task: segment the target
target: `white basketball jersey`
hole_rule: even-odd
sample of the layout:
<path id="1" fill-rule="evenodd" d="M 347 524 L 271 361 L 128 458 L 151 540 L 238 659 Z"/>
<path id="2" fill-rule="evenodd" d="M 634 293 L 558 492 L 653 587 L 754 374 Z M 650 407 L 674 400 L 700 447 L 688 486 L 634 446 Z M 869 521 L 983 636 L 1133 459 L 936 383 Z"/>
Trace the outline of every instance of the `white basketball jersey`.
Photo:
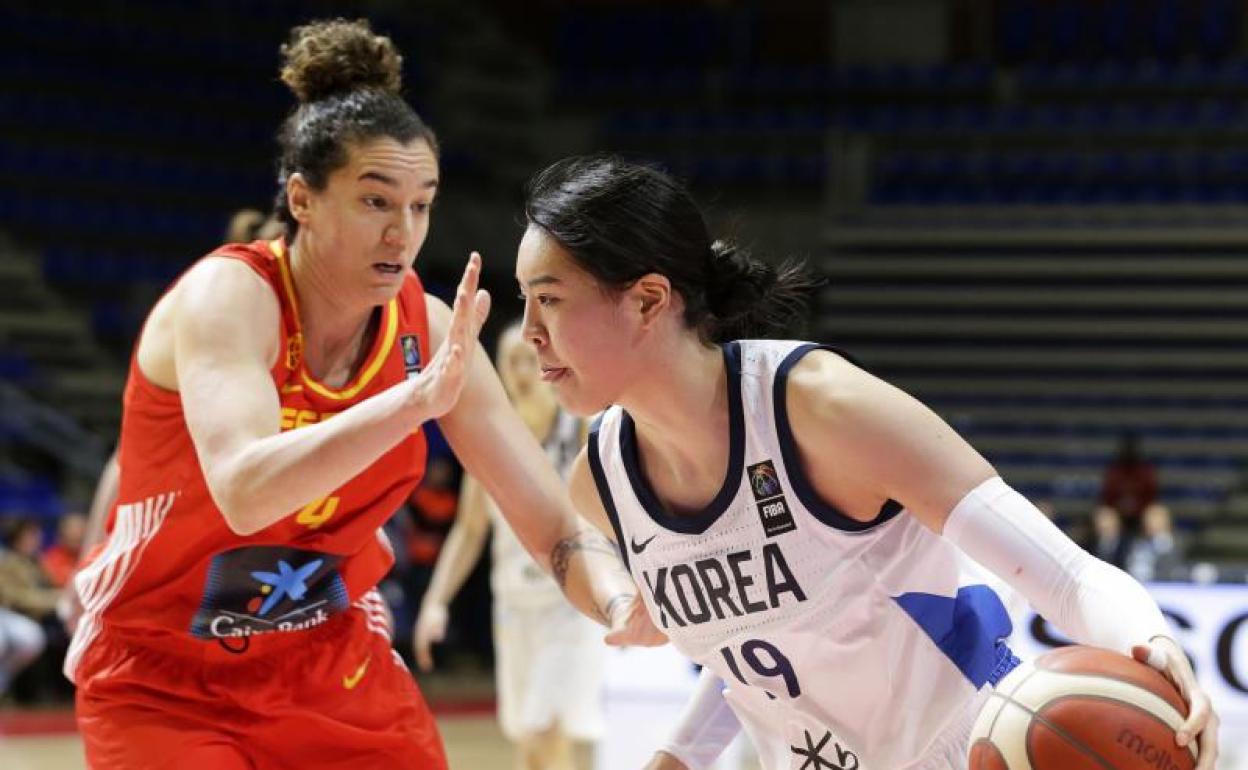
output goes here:
<path id="1" fill-rule="evenodd" d="M 491 500 L 488 506 L 493 527 L 491 558 L 491 584 L 494 600 L 512 606 L 536 607 L 564 601 L 563 595 L 556 583 L 533 559 L 506 522 L 496 504 Z M 572 464 L 581 447 L 581 420 L 559 409 L 555 415 L 550 429 L 543 443 L 543 448 L 559 473 L 565 480 Z"/>
<path id="2" fill-rule="evenodd" d="M 787 417 L 785 388 L 789 371 L 807 352 L 823 346 L 789 341 L 743 341 L 725 344 L 730 410 L 730 455 L 727 477 L 711 505 L 700 514 L 676 517 L 663 509 L 641 473 L 633 419 L 619 407 L 611 407 L 596 424 L 589 441 L 591 468 L 622 552 L 655 621 L 685 655 L 716 672 L 726 682 L 725 696 L 754 740 L 765 768 L 830 768 L 846 770 L 899 770 L 918 765 L 943 731 L 963 722 L 985 684 L 994 684 L 1019 663 L 1004 642 L 1012 627 L 989 573 L 890 501 L 869 524 L 850 519 L 819 498 L 803 471 Z"/>

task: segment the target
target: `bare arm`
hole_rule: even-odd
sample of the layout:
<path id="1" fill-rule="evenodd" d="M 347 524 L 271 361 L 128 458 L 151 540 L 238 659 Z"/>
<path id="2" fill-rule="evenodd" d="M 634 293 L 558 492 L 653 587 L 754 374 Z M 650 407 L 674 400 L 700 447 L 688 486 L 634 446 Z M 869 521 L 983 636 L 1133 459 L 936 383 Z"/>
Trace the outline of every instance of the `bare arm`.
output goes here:
<path id="1" fill-rule="evenodd" d="M 488 309 L 488 298 L 475 290 L 480 261 L 474 255 L 461 281 L 454 316 L 445 324 L 444 343 L 421 375 L 396 385 L 348 409 L 335 418 L 295 431 L 279 432 L 280 403 L 269 373 L 279 322 L 277 302 L 268 286 L 244 264 L 224 259 L 207 259 L 182 281 L 174 325 L 175 367 L 184 413 L 209 490 L 232 530 L 246 536 L 273 524 L 309 502 L 328 495 L 418 428 L 423 421 L 439 416 L 453 405 L 463 381 L 464 360 Z"/>
<path id="2" fill-rule="evenodd" d="M 88 512 L 88 518 L 81 548 L 81 555 L 86 556 L 94 546 L 103 540 L 109 513 L 115 505 L 118 497 L 120 485 L 119 448 L 110 455 L 104 466 L 97 483 Z"/>
<path id="3" fill-rule="evenodd" d="M 444 640 L 449 617 L 448 606 L 479 559 L 490 527 L 487 498 L 481 486 L 465 473 L 460 493 L 456 519 L 440 551 L 430 582 L 423 597 L 413 633 L 413 638 L 417 663 L 421 669 L 427 671 L 433 668 L 432 645 Z"/>
<path id="4" fill-rule="evenodd" d="M 885 501 L 893 498 L 933 531 L 940 533 L 946 516 L 964 496 L 982 482 L 997 474 L 991 465 L 934 412 L 914 398 L 830 352 L 815 351 L 805 356 L 792 370 L 787 387 L 789 422 L 804 460 L 807 475 L 824 498 L 843 507 L 845 515 L 861 520 L 873 519 Z"/>

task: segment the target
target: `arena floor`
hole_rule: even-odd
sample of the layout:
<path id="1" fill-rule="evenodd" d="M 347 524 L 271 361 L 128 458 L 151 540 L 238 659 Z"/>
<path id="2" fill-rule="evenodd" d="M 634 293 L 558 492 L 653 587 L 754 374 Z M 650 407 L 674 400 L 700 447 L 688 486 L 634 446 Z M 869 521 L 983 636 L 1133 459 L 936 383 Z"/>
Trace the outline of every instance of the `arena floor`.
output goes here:
<path id="1" fill-rule="evenodd" d="M 447 748 L 451 768 L 505 768 L 513 766 L 511 750 L 499 731 L 492 714 L 443 717 L 438 720 Z M 82 770 L 86 768 L 79 737 L 73 732 L 57 732 L 50 734 L 20 735 L 0 735 L 0 768 L 7 770 Z"/>

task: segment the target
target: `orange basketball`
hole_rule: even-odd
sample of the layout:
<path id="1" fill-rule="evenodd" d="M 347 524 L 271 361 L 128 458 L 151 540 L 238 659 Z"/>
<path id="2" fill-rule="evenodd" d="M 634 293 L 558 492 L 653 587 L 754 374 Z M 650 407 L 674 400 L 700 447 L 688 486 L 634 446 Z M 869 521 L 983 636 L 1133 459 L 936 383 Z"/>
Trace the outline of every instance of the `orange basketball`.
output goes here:
<path id="1" fill-rule="evenodd" d="M 1159 671 L 1123 655 L 1083 645 L 1056 649 L 1018 667 L 1000 682 L 975 721 L 970 738 L 969 770 L 1192 770 L 1197 756 L 1195 743 L 1181 748 L 1175 742 L 1175 732 L 1187 714 L 1187 707 L 1177 689 Z"/>

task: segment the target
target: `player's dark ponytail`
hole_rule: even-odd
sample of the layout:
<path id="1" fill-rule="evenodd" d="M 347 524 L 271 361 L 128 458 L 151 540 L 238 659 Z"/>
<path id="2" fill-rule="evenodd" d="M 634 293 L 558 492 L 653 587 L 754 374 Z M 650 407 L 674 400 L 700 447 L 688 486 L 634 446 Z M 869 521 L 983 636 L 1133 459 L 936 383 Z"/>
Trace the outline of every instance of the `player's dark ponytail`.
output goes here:
<path id="1" fill-rule="evenodd" d="M 563 159 L 536 175 L 528 185 L 525 207 L 527 222 L 543 230 L 562 245 L 582 267 L 606 287 L 620 291 L 650 272 L 665 275 L 685 302 L 685 323 L 708 342 L 781 336 L 805 325 L 807 296 L 818 284 L 800 261 L 789 261 L 777 268 L 724 241 L 712 242 L 702 213 L 683 184 L 658 169 L 611 156 L 592 156 Z"/>

